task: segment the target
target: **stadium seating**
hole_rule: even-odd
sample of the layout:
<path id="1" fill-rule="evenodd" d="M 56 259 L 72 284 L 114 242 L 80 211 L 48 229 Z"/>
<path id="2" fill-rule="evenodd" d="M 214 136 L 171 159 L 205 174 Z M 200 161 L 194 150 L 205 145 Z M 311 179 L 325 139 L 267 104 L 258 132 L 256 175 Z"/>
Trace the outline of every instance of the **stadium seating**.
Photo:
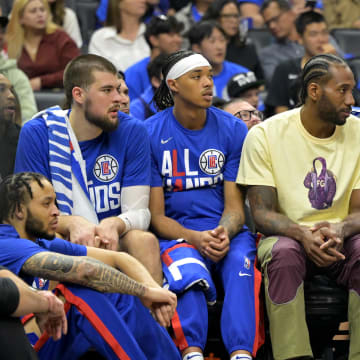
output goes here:
<path id="1" fill-rule="evenodd" d="M 345 53 L 349 57 L 353 57 L 360 56 L 360 29 L 341 28 L 331 30 L 331 34 L 336 40 L 340 47 Z"/>
<path id="2" fill-rule="evenodd" d="M 56 105 L 62 106 L 64 102 L 65 98 L 64 92 L 61 90 L 55 91 L 47 90 L 44 90 L 40 91 L 36 91 L 34 92 L 35 98 L 37 105 L 39 111 L 43 110 L 46 108 Z"/>

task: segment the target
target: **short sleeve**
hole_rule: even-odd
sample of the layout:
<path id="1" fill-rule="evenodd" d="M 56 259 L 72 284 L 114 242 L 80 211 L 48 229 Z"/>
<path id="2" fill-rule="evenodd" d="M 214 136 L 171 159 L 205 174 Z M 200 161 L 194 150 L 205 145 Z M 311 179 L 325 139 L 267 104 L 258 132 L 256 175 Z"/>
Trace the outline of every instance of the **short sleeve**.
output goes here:
<path id="1" fill-rule="evenodd" d="M 240 164 L 236 182 L 241 185 L 262 185 L 275 187 L 275 181 L 274 181 L 272 165 L 267 141 L 266 134 L 262 125 L 258 125 L 253 127 L 245 140 L 240 162 Z"/>
<path id="2" fill-rule="evenodd" d="M 137 124 L 133 128 L 129 136 L 126 158 L 125 169 L 124 173 L 126 174 L 123 184 L 124 187 L 142 185 L 150 185 L 150 145 L 149 136 L 143 124 L 136 120 L 132 119 Z"/>

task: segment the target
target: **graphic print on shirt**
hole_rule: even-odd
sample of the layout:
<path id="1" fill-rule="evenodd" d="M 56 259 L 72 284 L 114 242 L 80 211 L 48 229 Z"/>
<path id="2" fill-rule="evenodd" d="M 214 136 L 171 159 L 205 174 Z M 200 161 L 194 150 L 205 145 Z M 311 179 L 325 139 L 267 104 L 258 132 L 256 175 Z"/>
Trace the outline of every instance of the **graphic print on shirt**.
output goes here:
<path id="1" fill-rule="evenodd" d="M 109 154 L 103 154 L 97 157 L 94 165 L 93 172 L 94 175 L 97 180 L 103 184 L 97 185 L 96 183 L 94 187 L 94 181 L 88 181 L 88 187 L 91 201 L 95 206 L 95 210 L 98 214 L 119 208 L 121 207 L 120 198 L 120 184 L 118 181 L 112 182 L 117 176 L 119 169 L 119 164 L 115 157 Z"/>
<path id="2" fill-rule="evenodd" d="M 202 152 L 200 156 L 193 154 L 188 148 L 184 148 L 182 153 L 178 153 L 178 149 L 164 150 L 162 156 L 161 173 L 164 178 L 165 186 L 165 191 L 179 191 L 186 190 L 214 185 L 223 182 L 223 175 L 221 171 L 225 162 L 225 156 L 220 150 L 214 149 L 207 149 Z M 208 176 L 201 176 L 204 174 Z"/>
<path id="3" fill-rule="evenodd" d="M 310 172 L 308 172 L 304 180 L 304 186 L 309 189 L 308 196 L 310 202 L 312 207 L 318 210 L 327 209 L 331 207 L 334 198 L 336 193 L 336 179 L 332 172 L 329 170 L 327 168 L 326 160 L 321 157 L 316 157 L 313 161 L 313 166 Z"/>

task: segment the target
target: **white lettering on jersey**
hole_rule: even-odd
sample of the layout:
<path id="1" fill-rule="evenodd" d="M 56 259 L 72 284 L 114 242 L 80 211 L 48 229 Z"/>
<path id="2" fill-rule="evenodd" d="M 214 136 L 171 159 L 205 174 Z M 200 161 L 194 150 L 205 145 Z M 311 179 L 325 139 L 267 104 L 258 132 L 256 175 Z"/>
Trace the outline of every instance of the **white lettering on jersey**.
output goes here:
<path id="1" fill-rule="evenodd" d="M 163 153 L 162 168 L 161 173 L 163 176 L 167 176 L 172 177 L 172 167 L 171 154 L 169 150 L 165 150 Z"/>
<path id="2" fill-rule="evenodd" d="M 93 187 L 93 181 L 89 181 L 88 184 L 89 192 L 91 201 L 94 205 L 95 210 L 97 213 L 101 213 L 120 208 L 121 205 L 120 200 L 120 185 L 117 181 L 116 183 L 102 185 Z"/>

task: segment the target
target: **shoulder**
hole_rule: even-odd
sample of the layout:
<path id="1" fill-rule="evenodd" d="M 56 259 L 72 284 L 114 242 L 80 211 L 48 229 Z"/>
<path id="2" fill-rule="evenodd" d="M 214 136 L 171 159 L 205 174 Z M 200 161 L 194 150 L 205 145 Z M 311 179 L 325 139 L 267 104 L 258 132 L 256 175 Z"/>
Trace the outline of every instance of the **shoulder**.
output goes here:
<path id="1" fill-rule="evenodd" d="M 224 68 L 228 71 L 236 72 L 239 73 L 248 72 L 249 70 L 249 69 L 245 67 L 235 63 L 228 61 L 224 61 Z"/>
<path id="2" fill-rule="evenodd" d="M 131 133 L 136 135 L 138 134 L 142 136 L 146 131 L 143 122 L 130 115 L 128 115 L 119 111 L 118 114 L 119 121 L 119 125 L 116 131 L 113 133 L 115 137 L 119 136 L 123 137 L 127 136 Z"/>
<path id="3" fill-rule="evenodd" d="M 145 126 L 150 135 L 150 136 L 159 131 L 163 126 L 166 122 L 170 115 L 172 111 L 173 107 L 172 107 L 165 109 L 155 114 L 149 118 L 145 121 Z"/>
<path id="4" fill-rule="evenodd" d="M 27 132 L 31 133 L 32 131 L 41 132 L 47 132 L 47 127 L 45 121 L 39 114 L 35 114 L 33 118 L 25 123 L 22 127 L 21 132 Z"/>
<path id="5" fill-rule="evenodd" d="M 222 110 L 212 106 L 212 107 L 208 108 L 207 113 L 208 111 L 208 119 L 213 122 L 217 123 L 220 128 L 224 131 L 227 130 L 230 134 L 234 134 L 234 131 L 247 132 L 247 128 L 244 122 L 239 119 L 231 114 Z"/>
<path id="6" fill-rule="evenodd" d="M 111 27 L 107 26 L 109 27 L 104 27 L 95 31 L 92 35 L 91 40 L 96 40 L 107 39 L 116 36 L 116 29 L 113 27 Z"/>
<path id="7" fill-rule="evenodd" d="M 132 65 L 130 67 L 129 66 L 125 72 L 125 76 L 130 76 L 137 72 L 142 71 L 146 71 L 146 67 L 147 65 L 150 61 L 150 57 L 148 56 Z M 130 81 L 133 79 L 126 79 L 126 81 Z"/>

